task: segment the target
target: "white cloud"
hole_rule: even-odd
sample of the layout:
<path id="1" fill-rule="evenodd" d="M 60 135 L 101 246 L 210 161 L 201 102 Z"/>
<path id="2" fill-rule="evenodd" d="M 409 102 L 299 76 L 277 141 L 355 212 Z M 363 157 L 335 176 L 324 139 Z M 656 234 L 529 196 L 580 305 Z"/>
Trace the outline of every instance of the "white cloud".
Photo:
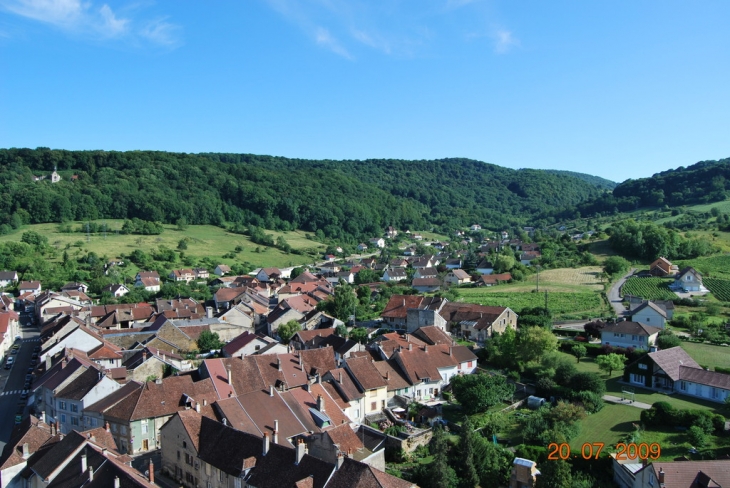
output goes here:
<path id="1" fill-rule="evenodd" d="M 158 20 L 154 21 L 131 18 L 131 8 L 126 9 L 126 15 L 122 16 L 105 3 L 100 6 L 91 0 L 0 0 L 0 8 L 20 16 L 52 25 L 70 34 L 95 39 L 115 39 L 125 41 L 135 45 L 140 45 L 142 41 L 167 47 L 179 45 L 178 35 L 179 27 L 167 22 Z"/>
<path id="2" fill-rule="evenodd" d="M 495 42 L 494 49 L 496 53 L 502 54 L 507 52 L 513 47 L 519 45 L 519 40 L 515 38 L 511 32 L 507 30 L 503 29 L 498 29 L 492 36 Z"/>
<path id="3" fill-rule="evenodd" d="M 337 39 L 332 36 L 328 30 L 322 27 L 318 27 L 316 30 L 315 37 L 316 43 L 347 59 L 353 59 L 352 55 L 343 47 Z"/>
<path id="4" fill-rule="evenodd" d="M 163 19 L 156 19 L 158 20 L 149 21 L 140 29 L 139 34 L 143 37 L 157 44 L 172 47 L 180 44 L 181 40 L 179 33 L 180 27 L 174 24 L 167 22 Z"/>

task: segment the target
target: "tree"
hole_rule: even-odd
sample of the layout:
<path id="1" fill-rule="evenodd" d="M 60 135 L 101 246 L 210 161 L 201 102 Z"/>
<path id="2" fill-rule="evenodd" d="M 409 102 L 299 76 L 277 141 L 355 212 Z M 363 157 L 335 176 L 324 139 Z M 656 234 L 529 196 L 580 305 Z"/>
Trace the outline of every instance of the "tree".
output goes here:
<path id="1" fill-rule="evenodd" d="M 571 354 L 576 357 L 578 363 L 579 363 L 581 358 L 585 357 L 587 353 L 587 350 L 585 346 L 581 344 L 575 344 L 571 349 Z"/>
<path id="2" fill-rule="evenodd" d="M 664 329 L 659 332 L 656 343 L 660 349 L 667 349 L 678 346 L 681 344 L 680 338 L 671 331 Z"/>
<path id="3" fill-rule="evenodd" d="M 515 386 L 506 382 L 505 377 L 497 375 L 493 376 L 485 374 L 476 374 L 474 375 L 455 376 L 452 380 L 452 390 L 457 399 L 462 405 L 463 410 L 465 414 L 470 415 L 484 411 L 503 400 L 511 398 L 515 390 Z"/>
<path id="4" fill-rule="evenodd" d="M 435 488 L 457 488 L 458 479 L 454 470 L 450 465 L 448 461 L 448 445 L 443 428 L 438 424 L 433 430 L 433 436 L 429 446 L 434 459 L 428 470 L 429 474 L 429 478 L 424 486 Z"/>
<path id="5" fill-rule="evenodd" d="M 604 394 L 606 390 L 605 380 L 604 382 L 598 374 L 589 372 L 580 372 L 575 374 L 571 377 L 569 386 L 572 390 L 577 392 L 584 391 L 590 391 L 600 395 Z"/>
<path id="6" fill-rule="evenodd" d="M 187 239 L 183 238 L 184 239 L 180 239 L 177 246 L 177 249 L 182 251 L 187 249 L 188 248 Z"/>
<path id="7" fill-rule="evenodd" d="M 205 352 L 213 350 L 217 350 L 221 348 L 224 344 L 220 339 L 219 334 L 217 333 L 206 330 L 206 331 L 201 332 L 197 341 L 198 349 Z"/>
<path id="8" fill-rule="evenodd" d="M 558 460 L 554 461 L 549 461 L 540 466 L 541 475 L 537 477 L 536 488 L 561 488 L 570 487 L 572 484 L 572 475 L 570 466 L 565 460 Z"/>
<path id="9" fill-rule="evenodd" d="M 184 217 L 181 217 L 176 220 L 176 224 L 177 230 L 181 231 L 185 231 L 188 227 L 188 223 L 187 219 L 183 216 Z"/>
<path id="10" fill-rule="evenodd" d="M 367 335 L 368 333 L 366 328 L 362 327 L 354 327 L 349 334 L 349 338 L 356 342 L 363 344 L 367 341 Z"/>
<path id="11" fill-rule="evenodd" d="M 595 361 L 601 371 L 608 372 L 609 378 L 613 370 L 618 370 L 622 369 L 627 358 L 621 354 L 611 353 L 610 354 L 598 356 Z"/>
<path id="12" fill-rule="evenodd" d="M 290 274 L 290 279 L 293 279 L 301 275 L 306 269 L 303 267 L 297 267 L 293 268 Z"/>
<path id="13" fill-rule="evenodd" d="M 295 334 L 302 329 L 301 325 L 295 320 L 291 320 L 283 324 L 279 325 L 276 332 L 279 337 L 284 344 L 288 344 L 294 334 Z"/>
<path id="14" fill-rule="evenodd" d="M 348 331 L 347 327 L 343 324 L 339 324 L 336 328 L 335 330 L 335 334 L 341 337 L 346 338 L 347 338 L 349 334 Z"/>
<path id="15" fill-rule="evenodd" d="M 605 260 L 603 268 L 604 272 L 611 276 L 616 275 L 623 273 L 629 269 L 630 263 L 624 258 L 620 256 L 611 256 Z"/>
<path id="16" fill-rule="evenodd" d="M 47 245 L 48 241 L 47 237 L 44 236 L 35 231 L 30 230 L 23 232 L 20 241 L 37 247 Z"/>
<path id="17" fill-rule="evenodd" d="M 557 350 L 557 346 L 558 342 L 556 336 L 550 331 L 541 327 L 529 327 L 521 329 L 518 339 L 517 354 L 523 361 L 538 360 L 546 353 Z"/>
<path id="18" fill-rule="evenodd" d="M 357 296 L 351 286 L 342 281 L 335 288 L 334 295 L 326 300 L 322 301 L 317 304 L 317 308 L 347 323 L 355 312 L 357 304 Z"/>
<path id="19" fill-rule="evenodd" d="M 475 446 L 476 442 L 475 438 L 478 434 L 474 431 L 474 426 L 467 415 L 462 425 L 460 436 L 459 453 L 456 467 L 459 478 L 459 487 L 472 488 L 479 484 L 479 478 L 475 464 Z"/>

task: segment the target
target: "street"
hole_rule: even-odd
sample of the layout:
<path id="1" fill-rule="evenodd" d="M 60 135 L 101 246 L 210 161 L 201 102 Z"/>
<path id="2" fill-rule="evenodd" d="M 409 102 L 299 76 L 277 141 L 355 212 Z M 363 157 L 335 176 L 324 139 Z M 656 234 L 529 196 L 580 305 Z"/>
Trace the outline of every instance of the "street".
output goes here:
<path id="1" fill-rule="evenodd" d="M 0 372 L 0 384 L 2 388 L 0 392 L 0 416 L 3 420 L 0 424 L 0 451 L 9 440 L 15 427 L 14 420 L 16 414 L 22 411 L 23 415 L 27 415 L 27 408 L 19 404 L 24 385 L 27 372 L 35 346 L 39 345 L 39 331 L 31 323 L 28 315 L 21 313 L 21 339 L 19 352 L 12 356 L 8 350 L 8 357 L 15 357 L 15 362 L 10 370 L 6 370 L 4 360 Z"/>
<path id="2" fill-rule="evenodd" d="M 628 277 L 632 275 L 635 271 L 635 269 L 631 268 L 626 275 L 625 275 L 612 285 L 607 294 L 607 298 L 610 304 L 613 308 L 619 318 L 624 316 L 626 310 L 622 302 L 622 298 L 620 292 L 622 286 L 625 282 Z"/>

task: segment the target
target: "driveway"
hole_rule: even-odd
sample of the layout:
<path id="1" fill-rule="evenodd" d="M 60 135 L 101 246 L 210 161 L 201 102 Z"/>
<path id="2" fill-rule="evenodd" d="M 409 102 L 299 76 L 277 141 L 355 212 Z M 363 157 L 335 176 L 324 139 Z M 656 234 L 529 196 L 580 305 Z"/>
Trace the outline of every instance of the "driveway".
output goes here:
<path id="1" fill-rule="evenodd" d="M 626 310 L 622 302 L 622 297 L 620 293 L 621 288 L 625 282 L 627 278 L 634 274 L 635 270 L 634 268 L 630 268 L 629 272 L 612 285 L 607 294 L 608 301 L 613 308 L 617 316 L 621 317 L 625 315 Z"/>

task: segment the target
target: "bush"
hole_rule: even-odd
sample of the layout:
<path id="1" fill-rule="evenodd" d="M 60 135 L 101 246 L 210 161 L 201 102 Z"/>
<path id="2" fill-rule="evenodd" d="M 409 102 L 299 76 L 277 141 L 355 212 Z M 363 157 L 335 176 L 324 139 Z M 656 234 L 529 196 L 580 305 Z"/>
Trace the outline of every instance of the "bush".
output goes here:
<path id="1" fill-rule="evenodd" d="M 681 345 L 680 344 L 680 339 L 670 331 L 667 330 L 663 330 L 659 332 L 657 339 L 657 346 L 661 349 L 667 349 Z"/>
<path id="2" fill-rule="evenodd" d="M 574 391 L 589 391 L 602 396 L 606 390 L 605 382 L 595 373 L 584 372 L 580 372 L 573 375 L 570 381 L 570 388 Z"/>
<path id="3" fill-rule="evenodd" d="M 574 395 L 574 400 L 582 403 L 585 410 L 589 413 L 595 413 L 601 410 L 605 405 L 601 395 L 595 393 L 590 391 L 581 391 Z"/>
<path id="4" fill-rule="evenodd" d="M 704 446 L 708 441 L 708 436 L 702 428 L 698 426 L 691 426 L 687 432 L 689 441 L 693 446 L 700 447 Z"/>

